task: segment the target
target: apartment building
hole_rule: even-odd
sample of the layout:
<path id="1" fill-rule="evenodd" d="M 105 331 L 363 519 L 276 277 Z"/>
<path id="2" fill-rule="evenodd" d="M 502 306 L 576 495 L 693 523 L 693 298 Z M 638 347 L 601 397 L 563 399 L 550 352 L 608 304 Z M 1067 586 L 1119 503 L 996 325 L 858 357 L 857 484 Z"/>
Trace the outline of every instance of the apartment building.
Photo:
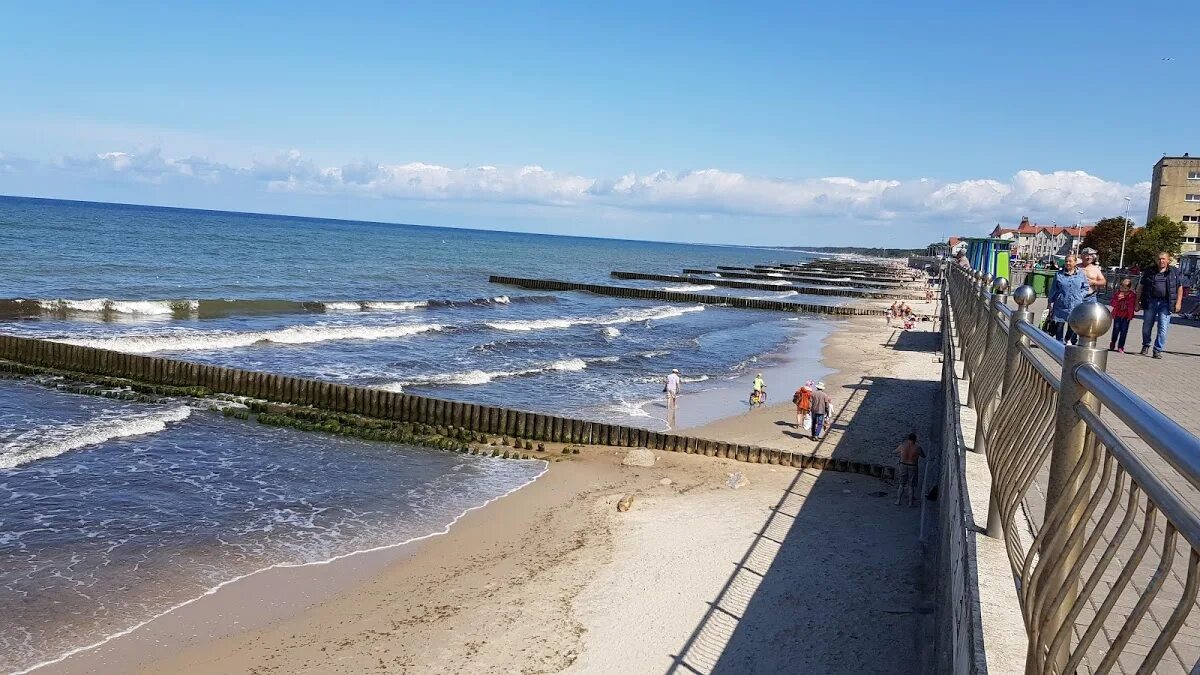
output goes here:
<path id="1" fill-rule="evenodd" d="M 1187 252 L 1200 250 L 1200 158 L 1192 158 L 1186 153 L 1178 158 L 1165 156 L 1154 165 L 1147 221 L 1161 215 L 1184 225 L 1185 229 L 1182 251 Z"/>

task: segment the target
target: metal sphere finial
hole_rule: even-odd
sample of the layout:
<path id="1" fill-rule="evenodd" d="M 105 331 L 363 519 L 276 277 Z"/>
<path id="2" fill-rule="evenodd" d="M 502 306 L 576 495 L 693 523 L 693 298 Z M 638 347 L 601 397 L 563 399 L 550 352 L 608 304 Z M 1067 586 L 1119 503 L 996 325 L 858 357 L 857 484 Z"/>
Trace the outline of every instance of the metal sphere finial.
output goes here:
<path id="1" fill-rule="evenodd" d="M 1099 302 L 1083 302 L 1072 310 L 1068 318 L 1068 322 L 1072 330 L 1081 337 L 1094 340 L 1106 334 L 1111 329 L 1112 321 L 1110 310 Z"/>
<path id="2" fill-rule="evenodd" d="M 1037 296 L 1036 292 L 1030 285 L 1021 285 L 1013 291 L 1012 296 L 1017 305 L 1023 309 L 1029 306 L 1036 300 Z"/>
<path id="3" fill-rule="evenodd" d="M 1009 283 L 1008 279 L 1002 276 L 997 276 L 992 283 L 992 290 L 993 294 L 1005 294 L 1009 287 Z"/>
<path id="4" fill-rule="evenodd" d="M 985 273 L 982 277 L 981 281 L 984 288 L 990 288 L 993 278 L 991 274 Z"/>

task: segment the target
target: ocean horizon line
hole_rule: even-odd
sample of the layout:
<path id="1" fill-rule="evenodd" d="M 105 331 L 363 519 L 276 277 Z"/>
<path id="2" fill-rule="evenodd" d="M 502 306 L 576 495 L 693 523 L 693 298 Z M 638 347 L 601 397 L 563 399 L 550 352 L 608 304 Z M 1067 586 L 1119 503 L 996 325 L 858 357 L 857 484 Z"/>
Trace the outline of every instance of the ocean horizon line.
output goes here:
<path id="1" fill-rule="evenodd" d="M 439 225 L 317 216 L 288 213 L 275 213 L 255 211 L 245 211 L 157 204 L 147 204 L 19 195 L 0 194 L 0 201 L 10 200 L 17 202 L 40 202 L 140 209 L 162 209 L 189 213 L 245 216 L 259 218 L 288 218 L 320 223 L 351 223 L 361 225 L 419 228 L 434 230 L 479 232 L 547 237 L 555 237 L 580 240 L 690 246 L 763 250 L 778 250 L 806 253 L 795 245 L 783 244 L 741 244 L 625 238 L 568 234 L 446 225 Z M 855 248 L 848 246 L 825 246 L 805 247 L 810 249 L 831 248 Z"/>

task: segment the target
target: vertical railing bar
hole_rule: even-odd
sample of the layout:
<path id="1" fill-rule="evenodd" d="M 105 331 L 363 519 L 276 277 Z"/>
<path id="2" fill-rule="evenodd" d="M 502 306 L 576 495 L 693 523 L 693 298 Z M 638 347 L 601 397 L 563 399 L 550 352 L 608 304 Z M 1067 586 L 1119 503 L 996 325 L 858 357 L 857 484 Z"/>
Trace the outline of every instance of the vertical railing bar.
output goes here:
<path id="1" fill-rule="evenodd" d="M 1174 525 L 1168 521 L 1159 565 L 1123 625 L 1098 668 L 1102 673 L 1112 668 L 1124 647 L 1132 637 L 1135 629 L 1146 613 L 1164 583 L 1166 575 L 1173 563 L 1176 541 Z"/>
<path id="2" fill-rule="evenodd" d="M 1166 651 L 1170 646 L 1196 603 L 1200 568 L 1200 555 L 1193 547 L 1190 551 L 1187 577 L 1182 597 L 1169 618 L 1152 647 L 1137 671 L 1138 675 L 1152 673 Z"/>

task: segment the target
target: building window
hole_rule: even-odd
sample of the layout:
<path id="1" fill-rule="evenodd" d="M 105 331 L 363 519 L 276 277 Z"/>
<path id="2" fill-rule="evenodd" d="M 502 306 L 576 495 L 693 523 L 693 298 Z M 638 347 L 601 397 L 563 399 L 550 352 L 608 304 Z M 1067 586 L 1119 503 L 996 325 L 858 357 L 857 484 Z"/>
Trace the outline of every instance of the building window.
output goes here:
<path id="1" fill-rule="evenodd" d="M 1200 171 L 1188 171 L 1188 180 L 1200 180 Z"/>
<path id="2" fill-rule="evenodd" d="M 1200 193 L 1189 193 L 1185 195 L 1185 201 L 1194 202 L 1200 202 Z"/>
<path id="3" fill-rule="evenodd" d="M 1190 222 L 1200 222 L 1200 216 L 1196 215 L 1184 215 L 1181 222 L 1187 223 Z"/>

